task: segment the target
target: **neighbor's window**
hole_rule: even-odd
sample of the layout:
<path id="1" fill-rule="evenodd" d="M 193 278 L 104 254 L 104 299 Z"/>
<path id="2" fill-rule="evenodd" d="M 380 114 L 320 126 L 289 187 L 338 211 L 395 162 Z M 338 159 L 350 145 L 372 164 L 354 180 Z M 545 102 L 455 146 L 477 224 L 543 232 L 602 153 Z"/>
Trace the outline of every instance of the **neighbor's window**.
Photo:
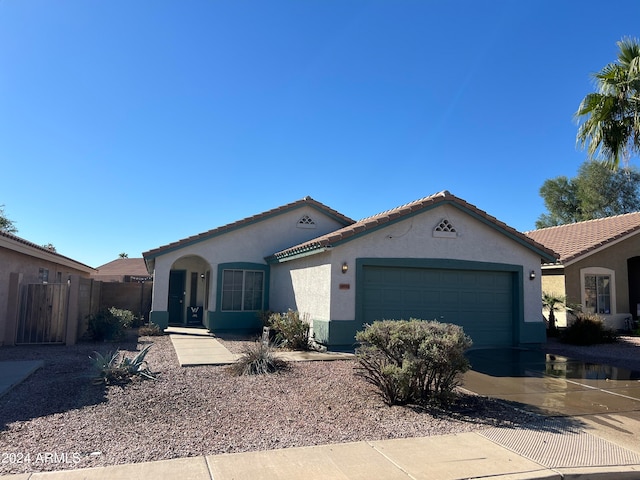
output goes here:
<path id="1" fill-rule="evenodd" d="M 39 281 L 43 283 L 48 283 L 49 271 L 48 269 L 44 268 L 39 268 Z"/>
<path id="2" fill-rule="evenodd" d="M 605 274 L 585 274 L 584 279 L 584 304 L 586 311 L 601 314 L 608 314 L 612 313 L 611 308 L 611 275 Z"/>
<path id="3" fill-rule="evenodd" d="M 233 311 L 254 311 L 261 310 L 263 305 L 263 298 L 264 272 L 260 271 L 240 270 L 224 270 L 222 282 L 222 310 Z"/>

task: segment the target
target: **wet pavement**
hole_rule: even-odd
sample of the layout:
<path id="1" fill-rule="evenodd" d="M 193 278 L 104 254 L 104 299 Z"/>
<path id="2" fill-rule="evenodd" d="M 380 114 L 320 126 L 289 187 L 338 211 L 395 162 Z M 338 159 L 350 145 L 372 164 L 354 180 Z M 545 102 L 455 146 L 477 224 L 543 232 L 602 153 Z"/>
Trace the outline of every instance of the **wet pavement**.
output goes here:
<path id="1" fill-rule="evenodd" d="M 463 387 L 475 393 L 504 400 L 524 409 L 549 417 L 570 417 L 588 431 L 624 447 L 640 453 L 640 372 L 596 363 L 585 362 L 558 355 L 548 354 L 542 351 L 511 349 L 488 349 L 467 352 L 473 369 L 464 375 Z"/>

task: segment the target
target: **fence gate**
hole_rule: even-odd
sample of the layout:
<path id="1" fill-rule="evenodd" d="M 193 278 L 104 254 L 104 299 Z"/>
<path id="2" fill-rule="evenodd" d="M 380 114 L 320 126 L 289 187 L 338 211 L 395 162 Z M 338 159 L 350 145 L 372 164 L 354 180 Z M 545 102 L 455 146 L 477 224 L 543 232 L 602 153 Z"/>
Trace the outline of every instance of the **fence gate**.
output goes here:
<path id="1" fill-rule="evenodd" d="M 30 284 L 23 286 L 21 298 L 20 313 L 16 337 L 16 344 L 63 344 L 65 339 L 69 285 L 66 283 L 59 284 Z"/>

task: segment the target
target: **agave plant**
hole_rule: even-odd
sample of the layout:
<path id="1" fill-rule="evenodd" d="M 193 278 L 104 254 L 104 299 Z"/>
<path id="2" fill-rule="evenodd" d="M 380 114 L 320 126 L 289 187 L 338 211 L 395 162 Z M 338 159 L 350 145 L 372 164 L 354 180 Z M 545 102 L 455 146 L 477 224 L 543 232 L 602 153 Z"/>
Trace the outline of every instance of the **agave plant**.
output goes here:
<path id="1" fill-rule="evenodd" d="M 121 355 L 121 351 L 109 352 L 103 355 L 95 351 L 95 357 L 90 357 L 94 366 L 99 372 L 93 382 L 97 384 L 102 383 L 125 383 L 131 380 L 134 376 L 138 376 L 149 379 L 156 379 L 155 375 L 149 368 L 145 358 L 151 346 L 149 344 L 132 358 Z"/>

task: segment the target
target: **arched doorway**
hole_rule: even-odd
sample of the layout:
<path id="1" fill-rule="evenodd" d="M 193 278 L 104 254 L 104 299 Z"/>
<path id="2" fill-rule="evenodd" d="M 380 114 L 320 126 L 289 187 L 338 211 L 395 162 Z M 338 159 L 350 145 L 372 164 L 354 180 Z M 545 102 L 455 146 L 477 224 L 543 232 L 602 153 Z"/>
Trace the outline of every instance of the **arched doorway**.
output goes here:
<path id="1" fill-rule="evenodd" d="M 175 261 L 171 268 L 169 278 L 168 301 L 169 325 L 178 326 L 202 326 L 204 312 L 208 307 L 210 276 L 210 267 L 208 262 L 199 256 L 185 256 Z"/>

